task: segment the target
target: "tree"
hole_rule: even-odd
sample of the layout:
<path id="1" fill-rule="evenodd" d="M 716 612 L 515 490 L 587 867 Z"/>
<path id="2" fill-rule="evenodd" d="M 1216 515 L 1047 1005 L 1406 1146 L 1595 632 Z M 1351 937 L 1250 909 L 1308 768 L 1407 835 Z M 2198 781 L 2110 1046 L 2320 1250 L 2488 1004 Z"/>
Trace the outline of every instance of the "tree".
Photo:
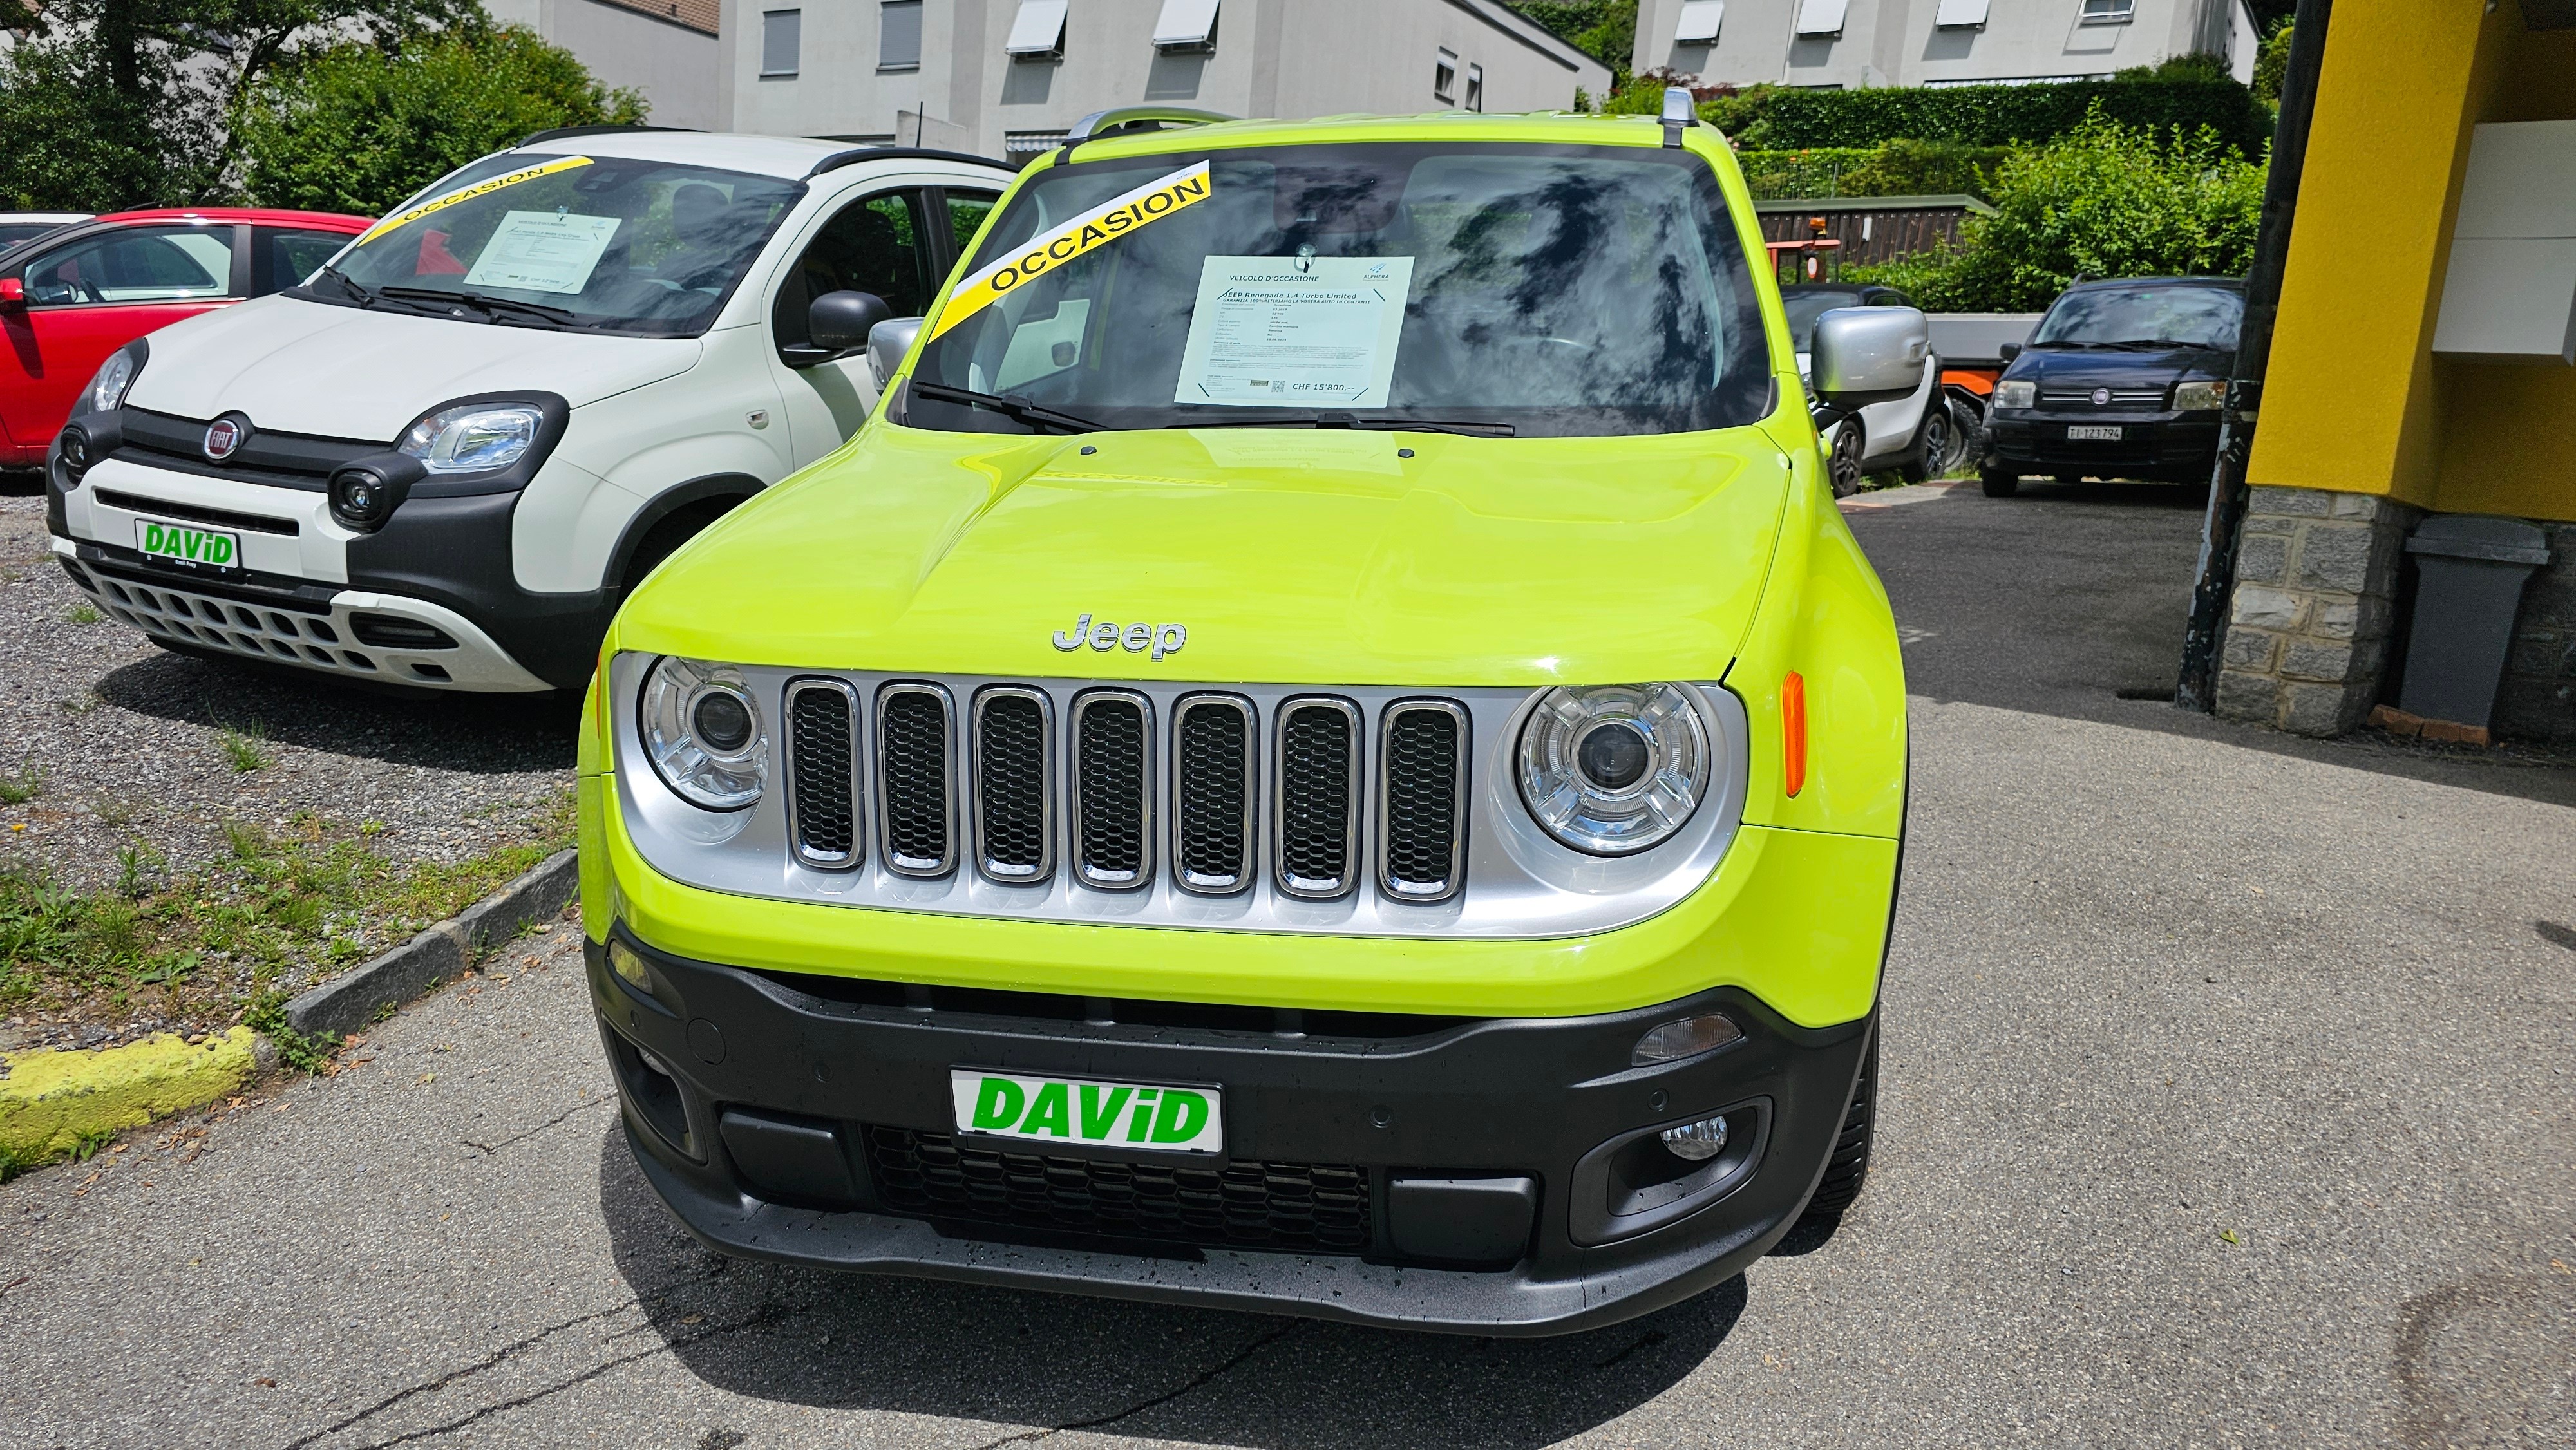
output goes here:
<path id="1" fill-rule="evenodd" d="M 2256 55 L 2251 86 L 2255 98 L 2277 109 L 2280 104 L 2294 28 L 2286 22 L 2261 44 Z"/>
<path id="2" fill-rule="evenodd" d="M 2266 164 L 2242 160 L 2207 127 L 2193 133 L 2125 127 L 2104 118 L 2098 105 L 2066 138 L 2008 156 L 1995 179 L 1995 215 L 1966 221 L 1961 244 L 1872 268 L 1847 268 L 1844 275 L 1898 286 L 1931 311 L 2032 311 L 2042 309 L 2073 279 L 2159 275 L 2242 275 L 2249 266 L 2259 222 Z"/>
<path id="3" fill-rule="evenodd" d="M 313 45 L 357 40 L 389 43 L 404 35 L 480 17 L 479 0 L 51 0 L 32 11 L 25 38 L 0 56 L 0 152 L 13 160 L 0 191 L 13 206 L 88 209 L 223 201 L 232 195 L 236 129 L 241 101 L 270 71 Z"/>
<path id="4" fill-rule="evenodd" d="M 1611 68 L 1614 92 L 1631 63 L 1639 7 L 1636 0 L 1517 0 L 1514 7 L 1532 20 Z"/>
<path id="5" fill-rule="evenodd" d="M 531 132 L 561 126 L 641 122 L 647 107 L 636 91 L 605 89 L 571 54 L 525 29 L 477 23 L 409 39 L 394 47 L 354 42 L 313 51 L 274 71 L 249 97 L 241 120 L 247 189 L 262 204 L 377 215 L 386 212 L 422 186 L 481 155 L 516 144 Z"/>

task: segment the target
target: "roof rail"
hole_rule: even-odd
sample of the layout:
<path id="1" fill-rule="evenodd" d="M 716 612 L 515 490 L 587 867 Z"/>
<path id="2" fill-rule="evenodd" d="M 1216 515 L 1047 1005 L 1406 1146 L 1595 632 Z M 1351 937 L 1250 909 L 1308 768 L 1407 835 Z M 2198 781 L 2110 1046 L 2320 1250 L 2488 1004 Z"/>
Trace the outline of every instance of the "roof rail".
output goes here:
<path id="1" fill-rule="evenodd" d="M 1015 172 L 1016 168 L 988 157 L 947 150 L 886 145 L 868 145 L 830 153 L 815 162 L 803 178 L 809 181 L 824 174 L 859 162 L 876 159 L 916 159 L 939 160 L 972 164 Z"/>
<path id="2" fill-rule="evenodd" d="M 547 129 L 530 134 L 517 144 L 522 147 L 542 142 L 568 138 L 603 134 L 645 132 L 697 132 L 699 128 L 645 125 L 641 124 L 598 124 Z"/>
<path id="3" fill-rule="evenodd" d="M 1147 123 L 1190 125 L 1230 122 L 1242 118 L 1200 109 L 1153 106 L 1128 106 L 1095 112 L 1080 119 L 1067 132 L 1064 144 L 1068 150 L 1088 140 Z"/>

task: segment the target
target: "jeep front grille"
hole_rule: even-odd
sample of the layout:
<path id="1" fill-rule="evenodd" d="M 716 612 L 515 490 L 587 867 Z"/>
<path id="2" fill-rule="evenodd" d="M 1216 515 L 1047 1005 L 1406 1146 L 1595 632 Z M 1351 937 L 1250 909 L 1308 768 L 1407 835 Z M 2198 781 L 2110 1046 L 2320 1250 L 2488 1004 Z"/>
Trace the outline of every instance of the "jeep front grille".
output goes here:
<path id="1" fill-rule="evenodd" d="M 808 865 L 829 869 L 849 868 L 859 863 L 857 713 L 855 694 L 844 682 L 825 680 L 800 680 L 787 687 L 785 746 L 790 787 L 790 840 L 795 854 Z"/>
<path id="2" fill-rule="evenodd" d="M 1289 701 L 1280 713 L 1277 754 L 1276 848 L 1279 884 L 1290 895 L 1327 899 L 1341 895 L 1352 885 L 1359 819 L 1358 774 L 1359 717 L 1356 708 L 1341 699 L 1309 699 Z"/>
<path id="3" fill-rule="evenodd" d="M 1021 686 L 991 686 L 977 694 L 973 744 L 978 864 L 994 880 L 1017 883 L 1043 879 L 1052 869 L 1053 803 L 1052 741 L 1049 702 L 1043 693 Z"/>
<path id="4" fill-rule="evenodd" d="M 1173 844 L 1175 877 L 1183 889 L 1202 894 L 1226 894 L 1242 889 L 1252 879 L 1254 844 L 1253 831 L 1257 754 L 1257 724 L 1251 704 L 1234 696 L 1185 696 L 1176 709 L 1173 755 Z"/>
<path id="5" fill-rule="evenodd" d="M 1380 761 L 1382 887 L 1392 895 L 1413 900 L 1442 900 L 1457 889 L 1463 869 L 1463 836 L 1458 827 L 1466 809 L 1466 712 L 1446 701 L 1406 701 L 1390 706 L 1383 715 Z"/>
<path id="6" fill-rule="evenodd" d="M 881 691 L 878 707 L 878 752 L 880 827 L 887 865 L 900 874 L 928 877 L 944 875 L 955 865 L 952 848 L 953 732 L 948 692 L 932 684 L 893 684 Z"/>

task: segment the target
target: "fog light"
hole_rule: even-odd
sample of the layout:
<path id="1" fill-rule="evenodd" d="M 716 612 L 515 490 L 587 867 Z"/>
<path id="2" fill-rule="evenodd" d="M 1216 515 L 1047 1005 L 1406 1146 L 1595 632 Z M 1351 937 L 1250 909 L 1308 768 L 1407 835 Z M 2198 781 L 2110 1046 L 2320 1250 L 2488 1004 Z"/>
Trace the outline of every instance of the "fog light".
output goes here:
<path id="1" fill-rule="evenodd" d="M 1631 1064 L 1637 1066 L 1675 1061 L 1719 1048 L 1740 1039 L 1743 1034 L 1729 1018 L 1713 1014 L 1683 1019 L 1656 1027 L 1642 1036 L 1632 1051 Z"/>
<path id="2" fill-rule="evenodd" d="M 85 430 L 76 426 L 65 429 L 60 438 L 58 455 L 67 483 L 77 484 L 91 463 L 90 441 Z"/>
<path id="3" fill-rule="evenodd" d="M 638 1055 L 643 1065 L 649 1070 L 665 1078 L 675 1079 L 675 1075 L 664 1061 L 651 1051 L 638 1047 Z M 1723 1125 L 1721 1121 L 1720 1128 L 1722 1137 Z"/>
<path id="4" fill-rule="evenodd" d="M 651 988 L 645 965 L 639 955 L 622 941 L 612 941 L 607 948 L 608 961 L 616 975 L 650 996 Z"/>
<path id="5" fill-rule="evenodd" d="M 360 531 L 372 531 L 382 527 L 402 501 L 407 489 L 380 470 L 365 466 L 352 466 L 331 475 L 327 487 L 331 513 L 341 524 Z"/>
<path id="6" fill-rule="evenodd" d="M 1676 1156 L 1688 1161 L 1699 1162 L 1716 1157 L 1727 1144 L 1729 1133 L 1727 1121 L 1723 1116 L 1665 1130 L 1660 1136 L 1666 1148 Z"/>

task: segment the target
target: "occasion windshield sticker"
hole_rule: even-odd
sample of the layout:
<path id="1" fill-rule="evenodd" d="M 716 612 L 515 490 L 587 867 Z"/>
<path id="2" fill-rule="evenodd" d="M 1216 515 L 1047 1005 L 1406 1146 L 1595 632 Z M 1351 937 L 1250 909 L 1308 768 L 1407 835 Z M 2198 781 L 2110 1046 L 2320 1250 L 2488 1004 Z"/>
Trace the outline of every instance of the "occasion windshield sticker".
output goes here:
<path id="1" fill-rule="evenodd" d="M 1216 1089 L 1066 1079 L 959 1068 L 951 1071 L 953 1105 L 958 1132 L 1046 1142 L 1212 1155 L 1223 1151 L 1221 1092 Z"/>
<path id="2" fill-rule="evenodd" d="M 506 213 L 464 279 L 468 287 L 494 286 L 555 293 L 580 293 L 619 226 L 618 217 L 513 210 Z"/>
<path id="3" fill-rule="evenodd" d="M 360 236 L 358 245 L 363 245 L 412 222 L 458 204 L 522 182 L 592 164 L 591 158 L 582 156 L 560 158 L 503 173 L 446 193 L 384 218 Z"/>
<path id="4" fill-rule="evenodd" d="M 1386 407 L 1409 288 L 1413 258 L 1231 257 L 1206 257 L 1175 395 L 1175 403 L 1299 407 Z"/>
<path id="5" fill-rule="evenodd" d="M 1209 165 L 1203 161 L 1137 188 L 1070 219 L 967 277 L 956 286 L 929 335 L 936 338 L 1018 287 L 1128 233 L 1206 199 L 1210 193 Z"/>

